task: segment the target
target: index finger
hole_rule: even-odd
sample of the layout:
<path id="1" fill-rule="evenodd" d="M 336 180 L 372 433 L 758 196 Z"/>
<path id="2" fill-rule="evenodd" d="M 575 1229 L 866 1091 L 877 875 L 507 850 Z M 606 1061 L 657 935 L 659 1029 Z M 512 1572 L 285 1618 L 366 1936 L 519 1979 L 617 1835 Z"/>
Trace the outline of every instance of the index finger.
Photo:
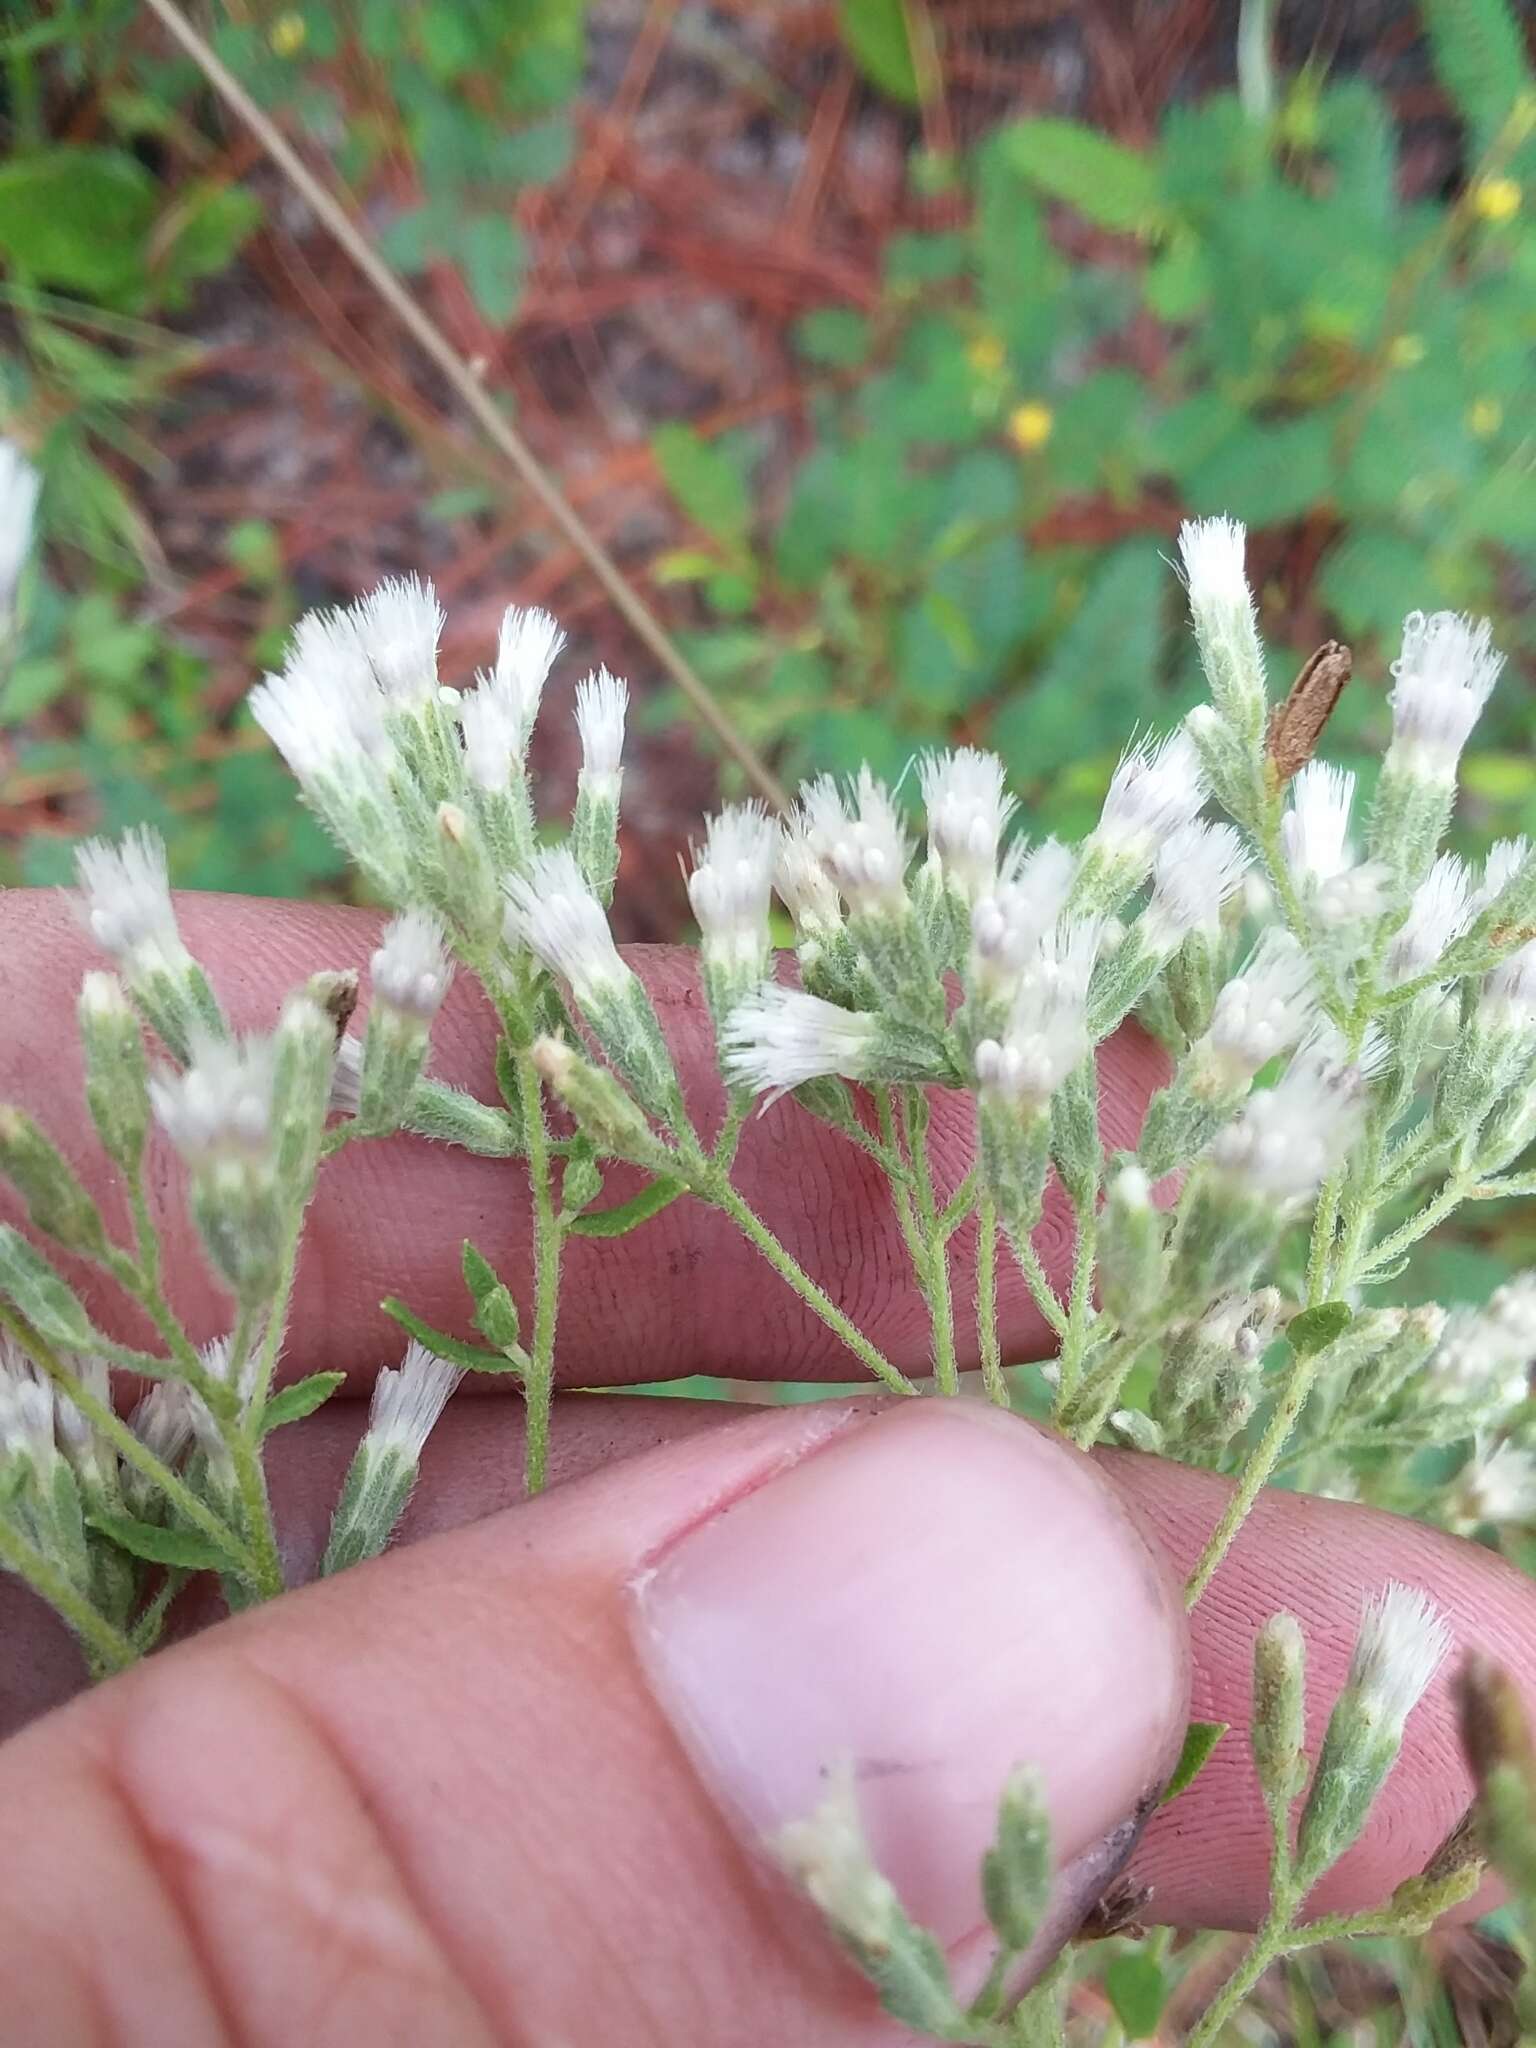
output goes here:
<path id="1" fill-rule="evenodd" d="M 467 1238 L 499 1269 L 520 1304 L 532 1298 L 531 1218 L 527 1183 L 517 1162 L 481 1159 L 409 1135 L 352 1145 L 323 1166 L 297 1273 L 288 1371 L 339 1368 L 364 1380 L 401 1351 L 403 1335 L 378 1304 L 397 1294 L 429 1323 L 470 1335 L 459 1258 Z M 568 1239 L 563 1265 L 556 1368 L 563 1385 L 612 1385 L 716 1371 L 749 1378 L 860 1379 L 863 1370 L 722 1214 L 684 1197 L 622 1239 Z M 788 1100 L 747 1123 L 734 1176 L 741 1192 L 798 1260 L 893 1363 L 917 1374 L 928 1368 L 929 1325 L 878 1164 Z M 58 892 L 16 891 L 0 899 L 0 946 L 11 1003 L 0 1051 L 0 1097 L 30 1112 L 69 1157 L 119 1233 L 126 1227 L 123 1193 L 95 1144 L 85 1113 L 74 1001 L 96 953 Z M 270 1028 L 284 993 L 320 969 L 358 968 L 364 979 L 381 920 L 373 912 L 209 895 L 179 897 L 181 928 L 239 1028 Z M 645 946 L 628 954 L 655 1002 L 696 1120 L 711 1130 L 723 1106 L 703 997 L 687 950 Z M 165 1249 L 168 1292 L 195 1341 L 226 1330 L 230 1306 L 203 1264 L 186 1207 L 181 1162 L 158 1133 L 149 1156 L 148 1190 Z M 432 1073 L 486 1101 L 496 1102 L 494 1014 L 478 988 L 461 974 L 434 1028 Z M 1161 1052 L 1133 1027 L 1100 1047 L 1100 1118 L 1107 1144 L 1133 1143 L 1149 1093 L 1165 1078 Z M 936 1093 L 928 1145 L 943 1196 L 958 1186 L 971 1163 L 972 1119 L 969 1097 Z M 999 1272 L 999 1328 L 1006 1357 L 1044 1356 L 1050 1334 L 1011 1260 Z M 99 1274 L 58 1257 L 107 1334 L 150 1346 L 150 1334 Z M 963 1226 L 950 1243 L 961 1363 L 976 1362 L 974 1225 Z M 1071 1265 L 1070 1211 L 1053 1185 L 1035 1242 L 1048 1274 L 1060 1277 Z M 603 1205 L 635 1193 L 643 1177 L 628 1167 L 608 1167 Z M 9 1190 L 0 1188 L 0 1217 L 23 1224 Z"/>

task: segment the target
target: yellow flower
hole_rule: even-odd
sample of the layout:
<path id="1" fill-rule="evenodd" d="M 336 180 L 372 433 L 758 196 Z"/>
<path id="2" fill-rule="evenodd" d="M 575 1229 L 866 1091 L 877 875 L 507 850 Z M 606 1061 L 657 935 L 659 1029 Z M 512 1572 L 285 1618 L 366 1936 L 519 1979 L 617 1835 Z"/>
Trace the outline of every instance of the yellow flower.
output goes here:
<path id="1" fill-rule="evenodd" d="M 280 57 L 291 57 L 301 49 L 307 39 L 307 25 L 303 16 L 297 12 L 291 11 L 278 16 L 274 21 L 269 32 L 270 47 Z"/>
<path id="2" fill-rule="evenodd" d="M 1008 434 L 1020 451 L 1030 452 L 1039 449 L 1050 439 L 1054 426 L 1054 415 L 1049 407 L 1037 401 L 1028 401 L 1017 406 L 1011 413 L 1008 420 Z"/>
<path id="3" fill-rule="evenodd" d="M 1468 410 L 1467 421 L 1469 428 L 1478 438 L 1489 439 L 1498 432 L 1503 422 L 1503 409 L 1497 400 L 1482 398 L 1475 401 Z"/>
<path id="4" fill-rule="evenodd" d="M 1393 368 L 1401 369 L 1414 367 L 1423 361 L 1426 354 L 1426 345 L 1422 338 L 1415 334 L 1402 334 L 1394 338 L 1389 345 L 1387 353 L 1389 365 Z"/>
<path id="5" fill-rule="evenodd" d="M 1470 199 L 1471 208 L 1478 217 L 1491 223 L 1501 223 L 1509 220 L 1519 211 L 1522 201 L 1522 188 L 1515 179 L 1500 176 L 1478 181 L 1471 190 Z"/>
<path id="6" fill-rule="evenodd" d="M 996 334 L 985 332 L 973 337 L 966 350 L 967 361 L 974 370 L 983 375 L 994 375 L 1003 367 L 1005 360 L 1005 351 L 1002 341 Z"/>

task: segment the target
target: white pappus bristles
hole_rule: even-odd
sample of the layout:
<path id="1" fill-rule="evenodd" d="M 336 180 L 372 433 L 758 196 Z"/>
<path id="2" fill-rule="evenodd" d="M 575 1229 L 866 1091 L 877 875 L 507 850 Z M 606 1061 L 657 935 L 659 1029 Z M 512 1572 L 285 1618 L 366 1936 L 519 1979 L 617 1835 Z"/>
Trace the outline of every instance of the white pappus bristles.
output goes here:
<path id="1" fill-rule="evenodd" d="M 1222 624 L 1253 620 L 1253 602 L 1245 571 L 1246 530 L 1242 523 L 1224 515 L 1184 522 L 1179 529 L 1178 544 L 1192 611 L 1198 618 L 1209 618 Z"/>
<path id="2" fill-rule="evenodd" d="M 912 847 L 887 789 L 863 766 L 848 792 L 849 810 L 832 777 L 822 777 L 802 789 L 801 804 L 811 849 L 831 876 L 855 915 L 890 913 L 905 902 L 905 877 Z"/>
<path id="3" fill-rule="evenodd" d="M 438 689 L 437 651 L 445 616 L 432 585 L 415 576 L 387 579 L 349 610 L 356 634 L 379 688 L 387 698 L 402 704 L 428 702 Z"/>
<path id="4" fill-rule="evenodd" d="M 1529 941 L 1508 956 L 1486 977 L 1478 1003 L 1479 1015 L 1491 1030 L 1528 1033 L 1536 1029 L 1536 941 Z"/>
<path id="5" fill-rule="evenodd" d="M 1370 864 L 1357 864 L 1348 836 L 1355 785 L 1354 774 L 1314 760 L 1303 767 L 1291 783 L 1291 804 L 1281 822 L 1282 842 L 1287 864 L 1324 925 L 1343 925 L 1379 914 L 1386 904 L 1386 877 Z"/>
<path id="6" fill-rule="evenodd" d="M 695 854 L 695 865 L 687 880 L 689 900 L 699 926 L 705 959 L 729 966 L 761 968 L 769 944 L 769 908 L 780 841 L 779 828 L 759 804 L 731 806 L 707 822 L 705 845 Z"/>
<path id="7" fill-rule="evenodd" d="M 1005 857 L 1002 875 L 993 891 L 976 903 L 972 915 L 972 941 L 978 972 L 995 985 L 1012 981 L 1037 952 L 1062 915 L 1071 887 L 1077 859 L 1073 851 L 1052 837 L 1017 858 Z"/>
<path id="8" fill-rule="evenodd" d="M 1347 1682 L 1374 1721 L 1388 1734 L 1400 1737 L 1408 1717 L 1434 1677 L 1451 1646 L 1451 1633 L 1442 1612 L 1422 1590 L 1392 1581 L 1380 1593 L 1367 1599 Z"/>
<path id="9" fill-rule="evenodd" d="M 813 847 L 811 825 L 802 807 L 798 806 L 780 828 L 776 845 L 773 886 L 795 924 L 797 935 L 811 939 L 824 938 L 838 928 L 841 922 L 841 901 L 838 889 Z"/>
<path id="10" fill-rule="evenodd" d="M 163 1069 L 150 1079 L 150 1093 L 155 1116 L 183 1156 L 194 1164 L 221 1154 L 260 1155 L 267 1147 L 271 1136 L 274 1075 L 274 1047 L 270 1038 L 254 1037 L 241 1040 L 201 1039 L 194 1044 L 191 1062 L 183 1073 Z"/>
<path id="11" fill-rule="evenodd" d="M 527 734 L 520 706 L 484 679 L 477 689 L 464 693 L 458 708 L 467 776 L 474 786 L 489 793 L 505 791 L 522 760 Z"/>
<path id="12" fill-rule="evenodd" d="M 1491 648 L 1491 624 L 1446 611 L 1428 615 L 1415 611 L 1404 620 L 1402 652 L 1391 668 L 1396 682 L 1392 693 L 1393 735 L 1391 752 L 1408 772 L 1439 784 L 1452 780 L 1462 750 L 1502 668 L 1504 658 Z"/>
<path id="13" fill-rule="evenodd" d="M 1087 992 L 1104 930 L 1099 922 L 1079 919 L 1054 930 L 1022 972 L 1004 1039 L 984 1039 L 976 1048 L 974 1060 L 979 1089 L 985 1095 L 1029 1109 L 1039 1109 L 1091 1050 L 1086 1025 Z"/>
<path id="14" fill-rule="evenodd" d="M 1464 863 L 1452 853 L 1438 856 L 1428 875 L 1412 896 L 1407 917 L 1395 935 L 1384 964 L 1385 981 L 1394 986 L 1420 977 L 1435 966 L 1455 938 L 1466 928 L 1472 913 L 1469 873 Z"/>
<path id="15" fill-rule="evenodd" d="M 380 1369 L 372 1393 L 366 1442 L 377 1452 L 395 1451 L 413 1466 L 418 1462 L 427 1439 L 463 1375 L 462 1368 L 427 1351 L 421 1344 L 412 1340 L 399 1367 Z"/>
<path id="16" fill-rule="evenodd" d="M 94 1427 L 72 1399 L 59 1390 L 56 1396 L 56 1418 L 58 1439 L 77 1466 L 86 1462 L 94 1448 Z M 74 1376 L 85 1393 L 103 1405 L 111 1406 L 110 1369 L 105 1359 L 97 1355 L 77 1355 L 68 1361 Z"/>
<path id="17" fill-rule="evenodd" d="M 627 684 L 601 667 L 577 686 L 575 713 L 582 751 L 581 785 L 595 800 L 616 802 L 619 794 L 628 694 Z"/>
<path id="18" fill-rule="evenodd" d="M 8 1336 L 0 1335 L 0 1457 L 11 1456 L 24 1457 L 36 1465 L 48 1466 L 57 1451 L 54 1430 L 55 1405 L 53 1385 L 35 1372 L 30 1362 Z"/>
<path id="19" fill-rule="evenodd" d="M 103 952 L 135 973 L 148 974 L 160 969 L 179 973 L 186 959 L 171 900 L 164 843 L 148 828 L 131 829 L 116 845 L 103 840 L 87 841 L 76 856 L 77 877 L 83 892 L 85 921 L 93 939 Z"/>
<path id="20" fill-rule="evenodd" d="M 1244 966 L 1218 993 L 1205 1043 L 1226 1085 L 1234 1087 L 1251 1079 L 1271 1059 L 1297 1045 L 1316 1019 L 1312 969 L 1302 948 L 1291 935 L 1273 927 L 1264 933 Z"/>
<path id="21" fill-rule="evenodd" d="M 1173 953 L 1188 934 L 1198 931 L 1213 939 L 1218 932 L 1221 906 L 1237 887 L 1252 861 L 1239 833 L 1231 825 L 1208 825 L 1197 820 L 1175 829 L 1157 850 L 1153 865 L 1153 894 L 1142 919 L 1142 936 L 1150 952 Z"/>
<path id="22" fill-rule="evenodd" d="M 1488 909 L 1531 860 L 1531 842 L 1523 835 L 1516 838 L 1499 839 L 1491 845 L 1485 858 L 1480 878 L 1470 902 L 1470 917 L 1475 918 Z"/>
<path id="23" fill-rule="evenodd" d="M 1528 1394 L 1532 1361 L 1536 1359 L 1536 1273 L 1522 1271 L 1496 1289 L 1482 1310 L 1462 1307 L 1452 1312 L 1426 1369 L 1431 1384 L 1446 1396 L 1478 1402 L 1489 1399 L 1502 1407 L 1524 1402 Z"/>
<path id="24" fill-rule="evenodd" d="M 1458 1480 L 1457 1493 L 1461 1517 L 1464 1525 L 1526 1523 L 1536 1517 L 1536 1455 L 1505 1442 L 1485 1458 L 1476 1458 Z"/>
<path id="25" fill-rule="evenodd" d="M 767 984 L 734 1008 L 721 1036 L 722 1067 L 729 1083 L 777 1096 L 814 1079 L 835 1075 L 857 1080 L 865 1074 L 879 1021 L 873 1014 L 849 1011 L 804 991 Z"/>
<path id="26" fill-rule="evenodd" d="M 1380 1049 L 1372 1042 L 1364 1064 L 1345 1062 L 1332 1030 L 1317 1031 L 1299 1050 L 1275 1086 L 1251 1098 L 1241 1116 L 1218 1135 L 1211 1148 L 1211 1160 L 1253 1196 L 1284 1203 L 1310 1195 L 1345 1156 L 1359 1132 L 1369 1066 L 1379 1063 Z"/>
<path id="27" fill-rule="evenodd" d="M 605 913 L 569 849 L 559 848 L 536 853 L 526 876 L 512 876 L 505 884 L 508 939 L 532 952 L 546 968 L 568 981 L 580 1004 L 625 985 L 631 977 L 616 948 Z"/>
<path id="28" fill-rule="evenodd" d="M 1159 845 L 1170 833 L 1195 819 L 1208 794 L 1195 745 L 1181 729 L 1158 742 L 1138 744 L 1123 755 L 1114 773 L 1092 840 L 1112 853 L 1148 864 Z"/>
<path id="29" fill-rule="evenodd" d="M 945 886 L 954 890 L 967 904 L 975 904 L 995 883 L 1002 838 L 1017 802 L 1006 790 L 1005 766 L 996 755 L 968 747 L 926 756 L 920 764 L 919 778 L 926 813 L 928 848 Z"/>
<path id="30" fill-rule="evenodd" d="M 415 908 L 392 918 L 371 958 L 370 969 L 375 1000 L 424 1025 L 434 1019 L 451 983 L 452 968 L 443 927 L 434 915 Z"/>
<path id="31" fill-rule="evenodd" d="M 142 1443 L 164 1463 L 174 1468 L 190 1444 L 193 1433 L 192 1396 L 185 1384 L 177 1381 L 160 1381 L 136 1404 L 129 1418 L 129 1426 Z"/>
<path id="32" fill-rule="evenodd" d="M 499 632 L 497 659 L 491 678 L 481 677 L 481 689 L 490 686 L 514 712 L 520 737 L 520 749 L 525 749 L 537 716 L 542 692 L 550 671 L 565 643 L 565 634 L 550 614 L 538 608 L 522 609 L 511 605 L 504 613 Z"/>
<path id="33" fill-rule="evenodd" d="M 13 442 L 0 436 L 0 636 L 6 631 L 19 580 L 31 550 L 40 481 L 39 473 Z"/>

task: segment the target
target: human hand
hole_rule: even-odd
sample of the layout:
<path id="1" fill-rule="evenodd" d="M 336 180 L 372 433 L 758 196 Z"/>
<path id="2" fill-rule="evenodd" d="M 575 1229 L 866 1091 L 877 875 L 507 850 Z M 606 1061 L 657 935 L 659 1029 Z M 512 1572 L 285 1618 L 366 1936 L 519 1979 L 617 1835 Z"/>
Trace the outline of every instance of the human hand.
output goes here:
<path id="1" fill-rule="evenodd" d="M 0 1750 L 0 1990 L 17 2044 L 153 2040 L 666 2043 L 672 2048 L 899 2039 L 761 1852 L 762 1838 L 813 1805 L 826 1763 L 851 1754 L 875 1846 L 911 1910 L 960 1953 L 982 1922 L 974 1875 L 1007 1769 L 1029 1759 L 1045 1772 L 1059 1857 L 1057 1933 L 1064 1934 L 1123 1860 L 1193 1715 L 1234 1725 L 1193 1788 L 1147 1824 L 1131 1863 L 1154 1918 L 1199 1926 L 1252 1925 L 1263 1907 L 1268 1835 L 1245 1747 L 1250 1647 L 1262 1619 L 1286 1606 L 1308 1631 L 1313 1736 L 1342 1679 L 1364 1594 L 1394 1577 L 1422 1586 L 1446 1609 L 1460 1642 L 1489 1649 L 1536 1695 L 1536 1594 L 1491 1554 L 1372 1511 L 1274 1493 L 1261 1503 L 1187 1625 L 1177 1591 L 1226 1498 L 1222 1480 L 1127 1453 L 1087 1458 L 976 1403 L 833 1402 L 772 1410 L 569 1395 L 556 1408 L 554 1492 L 518 1507 L 520 1404 L 461 1398 L 434 1434 L 405 1535 L 432 1538 L 208 1632 L 32 1724 Z M 433 1322 L 455 1322 L 460 1241 L 468 1234 L 519 1283 L 527 1232 L 510 1169 L 401 1139 L 346 1151 L 323 1174 L 295 1308 L 295 1370 L 345 1366 L 358 1385 L 401 1346 L 377 1299 L 398 1291 Z M 727 1224 L 682 1202 L 615 1246 L 572 1245 L 560 1353 L 568 1384 L 614 1384 L 709 1369 L 757 1379 L 847 1376 L 847 1364 Z M 740 1170 L 751 1197 L 897 1363 L 920 1370 L 925 1327 L 876 1183 L 852 1150 L 786 1104 L 750 1126 Z M 111 1204 L 82 1126 L 71 1010 L 87 950 L 59 898 L 18 895 L 0 905 L 14 1009 L 0 1053 L 0 1094 L 37 1115 Z M 1367 1833 L 1318 1891 L 1320 1911 L 1372 1905 L 1422 1865 L 1468 1803 L 1445 1674 L 1420 1708 Z M 239 1024 L 269 1022 L 279 993 L 310 970 L 365 960 L 373 925 L 351 913 L 188 898 L 181 918 Z M 357 1424 L 333 1407 L 275 1438 L 273 1484 L 292 1576 L 312 1570 Z M 71 1653 L 23 1593 L 6 1586 L 4 1705 L 12 1723 L 68 1688 Z M 437 1072 L 490 1094 L 491 1020 L 461 986 L 435 1034 Z M 161 1153 L 155 1182 L 181 1311 L 199 1337 L 221 1325 Z M 1105 1118 L 1129 1136 L 1156 1068 L 1146 1042 L 1125 1035 L 1104 1056 Z M 683 1063 L 708 1026 L 672 955 L 641 961 Z M 1015 1357 L 1043 1335 L 1021 1286 L 1001 1298 L 1005 1346 Z M 1060 1272 L 1066 1231 L 1054 1211 L 1039 1238 L 1048 1268 Z M 953 1171 L 960 1137 L 939 1111 L 933 1151 Z"/>

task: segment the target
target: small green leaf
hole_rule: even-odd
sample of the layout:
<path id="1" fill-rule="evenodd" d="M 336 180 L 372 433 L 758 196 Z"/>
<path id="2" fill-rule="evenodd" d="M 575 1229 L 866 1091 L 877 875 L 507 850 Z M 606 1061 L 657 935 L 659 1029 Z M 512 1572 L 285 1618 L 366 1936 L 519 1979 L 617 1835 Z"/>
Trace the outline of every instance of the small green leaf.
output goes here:
<path id="1" fill-rule="evenodd" d="M 1179 1759 L 1160 1803 L 1167 1804 L 1188 1788 L 1203 1768 L 1220 1740 L 1229 1731 L 1230 1723 L 1192 1721 L 1188 1725 Z"/>
<path id="2" fill-rule="evenodd" d="M 659 1176 L 628 1201 L 597 1211 L 576 1216 L 566 1227 L 570 1233 L 583 1236 L 609 1238 L 624 1235 L 660 1212 L 685 1192 L 683 1183 Z"/>
<path id="3" fill-rule="evenodd" d="M 125 1516 L 91 1514 L 90 1524 L 124 1551 L 145 1561 L 192 1570 L 230 1571 L 244 1568 L 239 1556 L 217 1544 L 200 1531 L 166 1527 Z"/>
<path id="4" fill-rule="evenodd" d="M 465 1283 L 475 1304 L 474 1322 L 483 1336 L 498 1351 L 513 1355 L 519 1350 L 520 1327 L 517 1309 L 511 1293 L 485 1258 L 470 1241 L 465 1240 L 462 1251 L 462 1270 Z"/>
<path id="5" fill-rule="evenodd" d="M 145 277 L 147 241 L 155 210 L 155 183 L 142 164 L 123 150 L 75 145 L 19 156 L 0 168 L 0 251 L 14 268 L 29 278 L 125 303 L 136 303 Z"/>
<path id="6" fill-rule="evenodd" d="M 263 1436 L 288 1423 L 302 1419 L 315 1411 L 329 1399 L 345 1381 L 346 1374 L 336 1371 L 326 1371 L 310 1375 L 281 1389 L 268 1400 L 262 1413 L 261 1427 Z"/>
<path id="7" fill-rule="evenodd" d="M 744 477 L 720 447 L 706 440 L 686 424 L 669 423 L 659 428 L 652 437 L 652 448 L 664 480 L 689 518 L 706 531 L 724 539 L 739 541 L 745 537 L 750 522 L 750 502 Z"/>
<path id="8" fill-rule="evenodd" d="M 997 143 L 1005 162 L 1044 192 L 1070 203 L 1090 221 L 1115 232 L 1141 232 L 1157 224 L 1162 212 L 1156 159 L 1129 149 L 1090 128 L 1062 118 L 1040 117 L 1019 121 L 1002 131 Z"/>
<path id="9" fill-rule="evenodd" d="M 1347 1303 L 1340 1301 L 1323 1302 L 1301 1312 L 1287 1325 L 1285 1334 L 1297 1357 L 1308 1356 L 1323 1349 L 1343 1333 L 1353 1318 L 1353 1311 Z"/>
<path id="10" fill-rule="evenodd" d="M 483 1350 L 439 1330 L 419 1318 L 396 1297 L 387 1297 L 380 1304 L 382 1310 L 434 1355 L 474 1371 L 498 1373 L 518 1370 L 514 1362 L 500 1352 Z"/>
<path id="11" fill-rule="evenodd" d="M 1140 1950 L 1113 1958 L 1105 1970 L 1105 1988 L 1116 2015 L 1128 2039 L 1145 2039 L 1156 2033 L 1166 1994 L 1166 1988 L 1161 1967 L 1151 1955 Z"/>
<path id="12" fill-rule="evenodd" d="M 866 77 L 884 93 L 912 106 L 920 101 L 921 90 L 911 42 L 904 0 L 841 0 L 839 23 L 844 43 Z"/>

